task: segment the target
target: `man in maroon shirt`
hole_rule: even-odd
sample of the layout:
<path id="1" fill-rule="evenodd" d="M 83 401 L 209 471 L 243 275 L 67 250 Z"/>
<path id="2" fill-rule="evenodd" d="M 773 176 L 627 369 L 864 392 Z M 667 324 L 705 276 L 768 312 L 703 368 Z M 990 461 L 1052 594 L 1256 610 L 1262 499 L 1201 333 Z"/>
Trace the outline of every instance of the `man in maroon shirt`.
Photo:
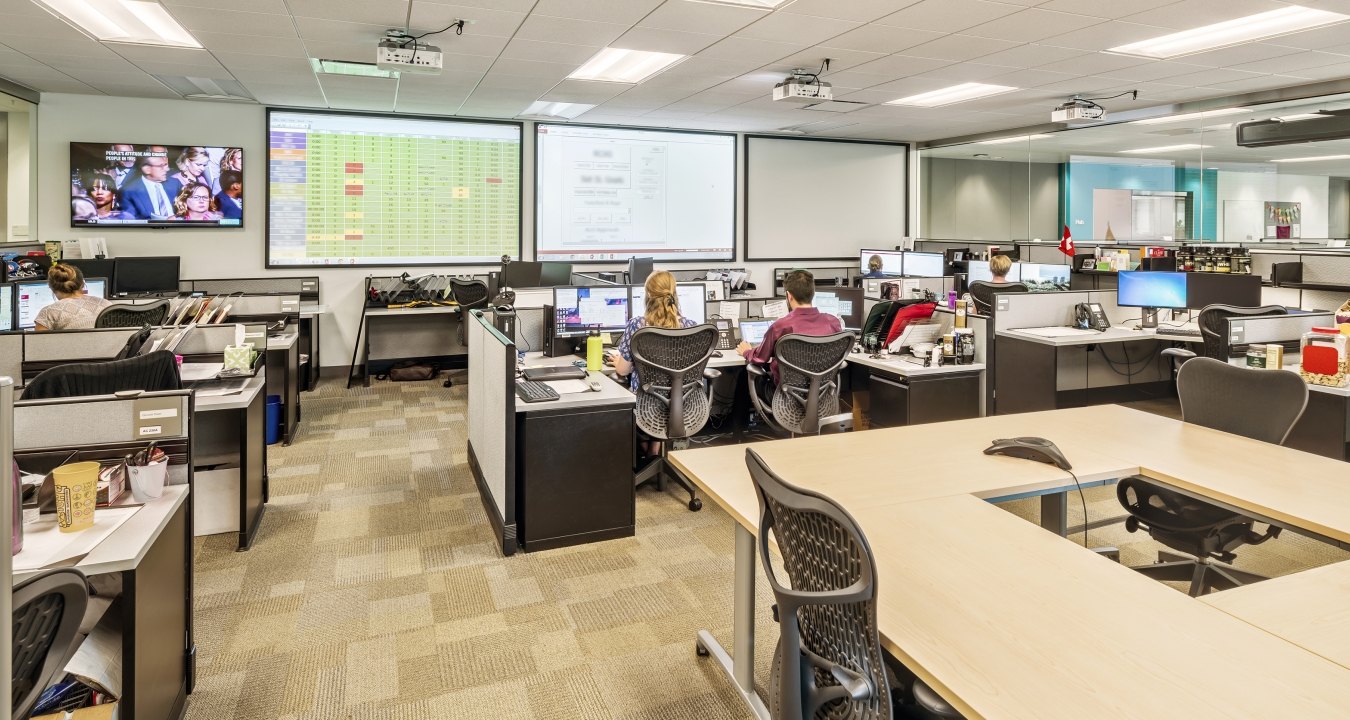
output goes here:
<path id="1" fill-rule="evenodd" d="M 747 363 L 770 364 L 771 373 L 776 385 L 779 378 L 776 363 L 773 359 L 774 349 L 777 340 L 787 334 L 814 336 L 831 335 L 842 331 L 842 324 L 837 316 L 822 313 L 811 305 L 815 293 L 814 276 L 807 270 L 794 270 L 786 275 L 783 282 L 790 313 L 774 322 L 767 331 L 763 340 L 758 346 L 752 346 L 747 342 L 742 341 L 736 350 L 746 359 Z"/>

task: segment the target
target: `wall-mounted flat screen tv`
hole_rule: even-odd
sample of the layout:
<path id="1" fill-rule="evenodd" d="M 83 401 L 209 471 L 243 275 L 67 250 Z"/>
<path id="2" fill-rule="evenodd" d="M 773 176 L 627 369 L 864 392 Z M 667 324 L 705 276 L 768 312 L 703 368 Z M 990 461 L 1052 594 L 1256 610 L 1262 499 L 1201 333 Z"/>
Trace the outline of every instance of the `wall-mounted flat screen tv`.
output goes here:
<path id="1" fill-rule="evenodd" d="M 230 147 L 86 143 L 72 142 L 70 146 L 71 227 L 238 227 L 243 225 L 243 154 L 241 148 Z"/>

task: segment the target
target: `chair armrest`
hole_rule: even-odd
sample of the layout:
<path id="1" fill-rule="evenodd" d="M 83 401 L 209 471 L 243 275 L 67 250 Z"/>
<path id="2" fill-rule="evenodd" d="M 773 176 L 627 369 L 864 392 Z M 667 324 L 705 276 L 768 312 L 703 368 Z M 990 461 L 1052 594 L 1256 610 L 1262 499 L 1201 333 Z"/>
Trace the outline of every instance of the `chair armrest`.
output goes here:
<path id="1" fill-rule="evenodd" d="M 721 376 L 722 374 L 720 370 L 713 368 L 705 368 L 703 374 L 705 379 L 715 379 Z"/>
<path id="2" fill-rule="evenodd" d="M 852 413 L 842 413 L 821 418 L 819 422 L 820 433 L 824 434 L 836 432 L 843 432 L 853 430 L 853 418 Z"/>
<path id="3" fill-rule="evenodd" d="M 761 365 L 753 363 L 746 363 L 746 370 L 749 374 L 762 377 L 767 376 L 768 373 L 766 368 Z"/>
<path id="4" fill-rule="evenodd" d="M 1191 359 L 1197 357 L 1196 353 L 1190 350 L 1182 348 L 1166 348 L 1161 351 L 1160 355 L 1174 357 L 1182 359 Z"/>

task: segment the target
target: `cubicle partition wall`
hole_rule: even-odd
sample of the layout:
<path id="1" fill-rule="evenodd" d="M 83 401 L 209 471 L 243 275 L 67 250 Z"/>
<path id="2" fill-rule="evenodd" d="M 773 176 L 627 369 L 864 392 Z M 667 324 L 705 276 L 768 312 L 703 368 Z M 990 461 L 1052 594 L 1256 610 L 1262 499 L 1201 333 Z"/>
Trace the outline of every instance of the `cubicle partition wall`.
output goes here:
<path id="1" fill-rule="evenodd" d="M 510 555 L 517 551 L 517 520 L 515 490 L 515 375 L 517 356 L 515 343 L 501 334 L 493 325 L 491 314 L 477 309 L 469 312 L 467 331 L 470 351 L 468 393 L 469 434 L 468 449 L 470 464 L 485 511 L 492 525 L 503 554 Z"/>
<path id="2" fill-rule="evenodd" d="M 25 401 L 13 405 L 14 458 L 25 472 L 43 473 L 68 462 L 117 460 L 145 446 L 152 440 L 169 455 L 168 481 L 160 497 L 138 508 L 128 492 L 118 504 L 128 506 L 122 510 L 100 508 L 96 513 L 129 512 L 130 516 L 112 534 L 88 552 L 75 558 L 75 567 L 90 576 L 111 575 L 118 577 L 122 597 L 106 611 L 120 614 L 112 621 L 120 630 L 121 695 L 118 708 L 121 717 L 154 720 L 180 718 L 195 677 L 195 645 L 193 629 L 193 506 L 195 499 L 193 397 L 189 390 L 141 394 L 133 399 L 113 396 Z M 78 428 L 78 432 L 53 433 L 53 428 Z M 20 569 L 19 575 L 34 575 L 40 568 Z M 14 560 L 18 565 L 25 556 L 21 552 Z"/>
<path id="3" fill-rule="evenodd" d="M 73 330 L 22 334 L 21 339 L 21 357 L 22 377 L 25 383 L 44 370 L 54 366 L 72 363 L 106 361 L 115 357 L 138 330 L 132 328 L 113 328 L 107 329 Z"/>
<path id="4" fill-rule="evenodd" d="M 24 333 L 5 333 L 0 335 L 0 377 L 9 377 L 16 383 L 21 383 L 21 378 L 24 348 Z"/>
<path id="5" fill-rule="evenodd" d="M 317 276 L 300 277 L 228 278 L 211 279 L 183 280 L 180 283 L 180 292 L 199 292 L 209 296 L 237 293 L 260 295 L 283 294 L 292 294 L 299 295 L 302 302 L 311 303 L 320 303 L 320 282 Z"/>

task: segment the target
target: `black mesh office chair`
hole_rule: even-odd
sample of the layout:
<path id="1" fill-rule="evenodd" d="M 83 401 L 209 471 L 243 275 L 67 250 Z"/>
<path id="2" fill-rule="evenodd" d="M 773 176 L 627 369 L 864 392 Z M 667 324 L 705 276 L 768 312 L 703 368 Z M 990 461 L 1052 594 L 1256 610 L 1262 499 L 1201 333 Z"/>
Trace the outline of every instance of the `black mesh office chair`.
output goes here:
<path id="1" fill-rule="evenodd" d="M 113 304 L 103 309 L 96 318 L 94 328 L 112 328 L 154 326 L 162 325 L 169 313 L 169 301 L 163 299 L 145 305 Z"/>
<path id="2" fill-rule="evenodd" d="M 975 312 L 981 315 L 988 315 L 992 312 L 995 294 L 1003 293 L 1024 293 L 1029 292 L 1029 288 L 1020 282 L 1002 283 L 995 283 L 984 281 L 969 282 L 968 291 L 975 303 Z"/>
<path id="3" fill-rule="evenodd" d="M 467 312 L 470 310 L 485 307 L 488 303 L 488 287 L 486 283 L 480 280 L 469 280 L 451 277 L 450 285 L 454 299 L 459 306 L 461 319 L 468 317 Z M 457 331 L 460 344 L 466 344 L 466 338 L 463 321 L 462 320 Z"/>
<path id="4" fill-rule="evenodd" d="M 746 450 L 746 461 L 760 501 L 759 557 L 776 601 L 773 611 L 781 629 L 769 680 L 768 698 L 771 718 L 851 718 L 885 720 L 893 717 L 952 718 L 960 716 L 932 690 L 915 678 L 906 688 L 897 674 L 888 673 L 888 663 L 879 644 L 876 614 L 877 585 L 875 559 L 857 522 L 831 498 L 792 486 L 777 476 L 754 450 Z M 770 556 L 769 533 L 775 538 L 788 583 L 781 582 Z M 895 669 L 912 678 L 902 666 Z"/>
<path id="5" fill-rule="evenodd" d="M 1259 544 L 1279 535 L 1280 527 L 1271 526 L 1259 533 L 1253 529 L 1253 520 L 1235 512 L 1193 498 L 1140 477 L 1130 477 L 1118 483 L 1118 498 L 1129 514 L 1125 528 L 1132 533 L 1143 527 L 1154 540 L 1187 555 L 1159 554 L 1159 563 L 1133 568 L 1159 580 L 1190 581 L 1189 595 L 1198 596 L 1213 588 L 1227 589 L 1266 578 L 1232 568 L 1233 550 L 1241 546 Z M 1184 422 L 1281 445 L 1303 413 L 1308 397 L 1307 385 L 1293 372 L 1243 368 L 1210 358 L 1197 358 L 1183 364 L 1177 378 Z M 1214 565 L 1215 559 L 1226 565 Z"/>
<path id="6" fill-rule="evenodd" d="M 851 427 L 852 414 L 839 412 L 839 374 L 857 338 L 852 333 L 842 332 L 827 336 L 784 335 L 775 342 L 774 355 L 779 377 L 770 399 L 766 397 L 770 374 L 767 368 L 756 365 L 747 365 L 751 400 L 759 416 L 776 431 L 792 435 L 826 432 Z"/>
<path id="7" fill-rule="evenodd" d="M 1253 317 L 1283 315 L 1287 314 L 1287 310 L 1284 306 L 1273 305 L 1252 308 L 1219 304 L 1206 305 L 1200 310 L 1197 319 L 1202 341 L 1200 354 L 1187 348 L 1167 348 L 1160 353 L 1173 359 L 1178 363 L 1197 357 L 1206 357 L 1224 361 L 1228 359 L 1230 344 L 1227 337 L 1227 319 L 1235 317 Z"/>
<path id="8" fill-rule="evenodd" d="M 630 346 L 634 368 L 639 378 L 636 399 L 636 422 L 640 432 L 653 440 L 661 442 L 661 455 L 635 474 L 635 487 L 655 479 L 659 490 L 664 490 L 667 466 L 666 458 L 671 444 L 687 447 L 687 439 L 707 422 L 711 410 L 710 394 L 712 385 L 704 380 L 719 376 L 720 372 L 706 368 L 718 338 L 715 326 L 705 324 L 683 329 L 642 328 L 631 336 Z M 671 473 L 670 478 L 690 494 L 689 509 L 697 512 L 703 506 L 688 481 Z"/>
<path id="9" fill-rule="evenodd" d="M 153 391 L 177 390 L 182 388 L 179 370 L 174 354 L 161 349 L 155 352 L 123 360 L 91 363 L 73 363 L 50 368 L 40 373 L 24 388 L 22 399 L 26 400 L 105 395 L 134 390 Z"/>
<path id="10" fill-rule="evenodd" d="M 63 568 L 46 572 L 24 581 L 13 588 L 12 637 L 12 718 L 16 720 L 28 717 L 43 691 L 64 671 L 89 600 L 89 589 L 84 574 L 72 568 Z"/>

